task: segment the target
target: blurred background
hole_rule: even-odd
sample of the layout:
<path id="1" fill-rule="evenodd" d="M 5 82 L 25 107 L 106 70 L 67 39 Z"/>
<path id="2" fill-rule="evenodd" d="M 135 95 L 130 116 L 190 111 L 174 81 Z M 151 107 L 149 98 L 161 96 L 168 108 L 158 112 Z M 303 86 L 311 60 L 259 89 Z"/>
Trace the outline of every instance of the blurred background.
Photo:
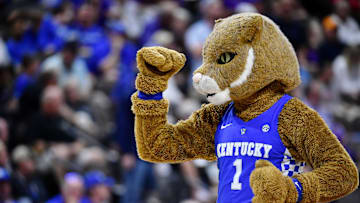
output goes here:
<path id="1" fill-rule="evenodd" d="M 159 203 L 211 203 L 216 201 L 217 187 L 217 164 L 201 160 L 179 164 L 152 164 L 141 161 L 137 158 L 133 129 L 134 116 L 130 110 L 130 95 L 135 91 L 134 82 L 136 75 L 136 51 L 143 46 L 161 45 L 185 53 L 188 60 L 182 71 L 170 80 L 169 88 L 164 94 L 171 102 L 169 121 L 174 122 L 186 118 L 206 100 L 194 91 L 191 84 L 191 74 L 201 63 L 201 51 L 205 40 L 212 29 L 215 19 L 242 12 L 258 12 L 268 16 L 278 24 L 295 48 L 301 68 L 302 86 L 291 92 L 320 113 L 359 166 L 360 146 L 360 0 L 319 0 L 315 1 L 295 0 L 179 0 L 175 1 L 163 0 L 0 0 L 0 202 L 15 202 L 24 203 L 51 202 L 138 203 L 142 202 Z M 336 202 L 360 202 L 360 190 L 351 195 Z"/>

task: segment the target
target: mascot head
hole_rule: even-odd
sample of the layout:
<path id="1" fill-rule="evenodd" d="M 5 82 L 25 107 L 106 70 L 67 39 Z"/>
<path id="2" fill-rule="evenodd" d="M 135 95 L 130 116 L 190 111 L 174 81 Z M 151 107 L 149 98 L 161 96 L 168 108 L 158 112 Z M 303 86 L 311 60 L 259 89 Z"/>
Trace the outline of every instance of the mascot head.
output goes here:
<path id="1" fill-rule="evenodd" d="M 281 82 L 284 92 L 288 92 L 298 86 L 301 82 L 299 72 L 299 67 L 296 55 L 292 46 L 276 24 L 268 18 L 259 14 L 251 13 L 242 13 L 222 19 L 217 20 L 215 24 L 214 29 L 207 39 L 203 49 L 203 64 L 194 72 L 193 79 L 193 84 L 196 90 L 202 94 L 206 95 L 209 102 L 216 104 L 222 104 L 231 100 L 235 101 L 240 101 L 250 96 L 272 83 L 276 81 Z"/>

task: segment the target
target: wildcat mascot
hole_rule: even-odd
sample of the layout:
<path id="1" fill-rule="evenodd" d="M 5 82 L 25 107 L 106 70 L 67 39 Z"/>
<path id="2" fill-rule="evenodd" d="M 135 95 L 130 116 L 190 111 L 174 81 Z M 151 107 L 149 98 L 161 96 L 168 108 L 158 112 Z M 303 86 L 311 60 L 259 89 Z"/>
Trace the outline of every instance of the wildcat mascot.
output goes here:
<path id="1" fill-rule="evenodd" d="M 203 48 L 203 63 L 193 74 L 193 85 L 198 92 L 205 95 L 211 104 L 204 105 L 186 120 L 174 125 L 167 123 L 168 101 L 162 98 L 162 93 L 167 87 L 167 80 L 182 68 L 186 60 L 184 55 L 175 51 L 160 47 L 145 47 L 138 51 L 137 64 L 139 71 L 136 81 L 137 92 L 132 96 L 132 109 L 135 114 L 135 130 L 138 153 L 143 160 L 155 162 L 177 163 L 196 159 L 217 160 L 219 170 L 218 203 L 243 202 L 269 203 L 274 202 L 325 202 L 335 200 L 355 190 L 358 185 L 358 170 L 346 151 L 318 114 L 299 100 L 286 94 L 300 84 L 299 67 L 295 53 L 290 43 L 277 26 L 268 18 L 259 14 L 244 13 L 217 20 L 214 27 Z M 314 169 L 310 172 L 302 173 L 305 163 Z"/>

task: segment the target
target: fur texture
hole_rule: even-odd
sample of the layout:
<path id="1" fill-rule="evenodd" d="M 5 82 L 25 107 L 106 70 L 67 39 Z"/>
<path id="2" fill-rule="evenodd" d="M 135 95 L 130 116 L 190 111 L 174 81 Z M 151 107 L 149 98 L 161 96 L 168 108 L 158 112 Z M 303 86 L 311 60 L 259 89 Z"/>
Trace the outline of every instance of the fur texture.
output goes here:
<path id="1" fill-rule="evenodd" d="M 137 56 L 137 66 L 140 72 L 136 79 L 136 88 L 147 94 L 154 94 L 165 91 L 167 88 L 167 83 L 169 78 L 173 75 L 177 73 L 184 65 L 186 60 L 185 55 L 169 49 L 161 47 L 155 47 L 147 48 L 145 47 L 138 51 Z"/>
<path id="2" fill-rule="evenodd" d="M 203 65 L 195 72 L 213 79 L 221 92 L 228 89 L 231 100 L 235 103 L 236 115 L 245 121 L 251 120 L 266 111 L 287 92 L 300 84 L 298 63 L 293 48 L 277 26 L 269 19 L 258 14 L 245 13 L 218 20 L 212 33 L 208 38 L 203 51 Z M 306 161 L 314 170 L 294 176 L 301 182 L 303 188 L 303 197 L 302 202 L 332 201 L 352 192 L 358 185 L 358 171 L 350 157 L 335 136 L 317 113 L 294 97 L 284 107 L 279 116 L 278 131 L 282 141 L 296 161 Z M 210 160 L 216 160 L 215 154 L 214 135 L 218 124 L 229 102 L 219 105 L 209 104 L 203 106 L 186 120 L 173 125 L 167 122 L 168 102 L 164 99 L 158 101 L 138 99 L 136 92 L 132 97 L 133 104 L 132 109 L 135 114 L 135 130 L 137 146 L 139 155 L 142 159 L 153 162 L 167 162 L 176 163 L 200 158 Z M 137 61 L 140 72 L 136 82 L 137 89 L 148 94 L 154 94 L 165 90 L 167 86 L 167 80 L 181 68 L 186 60 L 184 56 L 172 50 L 158 47 L 140 49 L 138 53 Z M 298 194 L 294 185 L 289 177 L 282 175 L 280 171 L 269 162 L 261 160 L 256 163 L 256 167 L 250 177 L 250 182 L 254 195 L 253 202 L 296 202 Z M 254 61 L 251 72 L 242 84 L 231 86 L 244 72 L 250 49 L 253 49 Z M 218 64 L 217 61 L 221 54 L 226 52 L 236 53 L 235 57 L 229 62 L 225 64 Z M 202 88 L 202 93 L 211 94 L 217 92 L 208 92 Z M 202 78 L 193 76 L 198 83 Z"/>
<path id="3" fill-rule="evenodd" d="M 269 18 L 253 13 L 242 13 L 217 21 L 213 31 L 207 39 L 203 49 L 203 64 L 194 72 L 208 76 L 216 81 L 221 90 L 230 89 L 230 96 L 233 101 L 240 101 L 246 98 L 275 81 L 281 82 L 284 86 L 284 91 L 287 92 L 298 86 L 301 82 L 300 78 L 298 62 L 293 48 L 287 39 L 275 24 Z M 238 85 L 232 85 L 242 74 L 247 72 L 246 66 L 250 53 L 250 49 L 253 49 L 254 60 L 250 75 L 246 79 L 245 83 Z M 225 64 L 218 64 L 217 61 L 221 54 L 226 52 L 234 52 L 236 55 L 233 60 Z"/>

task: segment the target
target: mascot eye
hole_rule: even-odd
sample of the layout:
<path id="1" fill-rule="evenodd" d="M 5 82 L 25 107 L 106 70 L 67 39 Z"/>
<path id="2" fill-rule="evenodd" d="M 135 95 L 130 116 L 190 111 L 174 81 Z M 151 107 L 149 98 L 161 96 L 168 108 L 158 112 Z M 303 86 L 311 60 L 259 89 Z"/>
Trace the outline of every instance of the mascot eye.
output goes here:
<path id="1" fill-rule="evenodd" d="M 228 52 L 224 52 L 226 53 L 222 53 L 217 61 L 218 64 L 225 64 L 229 62 L 235 57 L 236 53 Z"/>

